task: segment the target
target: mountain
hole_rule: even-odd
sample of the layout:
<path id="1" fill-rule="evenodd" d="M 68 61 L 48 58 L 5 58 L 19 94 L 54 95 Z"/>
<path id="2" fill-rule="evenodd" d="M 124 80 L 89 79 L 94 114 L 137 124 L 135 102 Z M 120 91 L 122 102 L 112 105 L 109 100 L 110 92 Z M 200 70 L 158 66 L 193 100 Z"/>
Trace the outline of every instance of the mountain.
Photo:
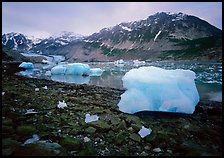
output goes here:
<path id="1" fill-rule="evenodd" d="M 164 12 L 160 12 L 150 16 L 144 20 L 125 23 L 121 23 L 113 27 L 103 29 L 98 32 L 86 37 L 82 40 L 77 42 L 73 42 L 64 47 L 61 47 L 54 52 L 66 56 L 66 59 L 71 62 L 78 61 L 102 61 L 122 59 L 127 60 L 131 60 L 135 59 L 152 61 L 151 60 L 222 60 L 222 31 L 205 21 L 194 16 L 181 13 L 175 13 L 173 14 Z"/>
<path id="2" fill-rule="evenodd" d="M 3 34 L 2 37 L 2 44 L 7 47 L 14 50 L 21 52 L 27 51 L 32 48 L 32 40 L 29 39 L 24 35 L 20 33 L 10 32 L 12 33 Z"/>
<path id="3" fill-rule="evenodd" d="M 120 23 L 120 24 L 110 28 L 106 28 L 102 29 L 99 33 L 96 33 L 86 38 L 86 41 L 91 41 L 91 45 L 93 45 L 99 49 L 101 49 L 105 55 L 112 56 L 117 56 L 118 58 L 129 59 L 139 58 L 144 60 L 157 59 L 161 59 L 163 60 L 171 58 L 172 59 L 182 59 L 187 58 L 194 59 L 203 55 L 203 52 L 208 51 L 207 53 L 214 52 L 213 48 L 217 47 L 219 52 L 215 55 L 220 58 L 221 54 L 220 50 L 221 42 L 221 35 L 222 31 L 215 27 L 209 24 L 209 23 L 194 16 L 188 15 L 181 13 L 177 13 L 173 14 L 169 13 L 161 12 L 148 17 L 147 19 L 143 20 L 126 23 Z"/>
<path id="4" fill-rule="evenodd" d="M 30 60 L 15 50 L 11 49 L 6 46 L 2 45 L 2 61 L 18 61 L 16 62 L 30 61 Z"/>
<path id="5" fill-rule="evenodd" d="M 30 52 L 48 55 L 58 54 L 59 55 L 64 55 L 68 61 L 72 62 L 81 61 L 104 61 L 121 59 L 128 60 L 138 59 L 141 60 L 222 60 L 222 31 L 203 20 L 194 16 L 181 13 L 159 12 L 146 18 L 146 19 L 137 21 L 122 23 L 109 28 L 104 28 L 98 32 L 86 37 L 65 31 L 61 33 L 45 39 L 42 39 L 37 42 L 26 40 L 21 43 L 27 43 L 27 46 L 23 48 L 19 46 L 20 41 L 14 36 L 12 39 L 8 34 L 1 36 L 5 39 L 2 43 L 12 48 Z M 13 42 L 18 43 L 13 45 Z"/>

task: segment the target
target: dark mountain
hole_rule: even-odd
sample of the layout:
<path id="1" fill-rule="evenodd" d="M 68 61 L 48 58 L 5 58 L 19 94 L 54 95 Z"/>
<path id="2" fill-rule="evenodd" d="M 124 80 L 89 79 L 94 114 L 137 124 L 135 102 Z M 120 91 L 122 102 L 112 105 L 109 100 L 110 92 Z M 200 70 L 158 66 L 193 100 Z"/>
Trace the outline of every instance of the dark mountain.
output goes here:
<path id="1" fill-rule="evenodd" d="M 10 49 L 6 46 L 2 45 L 2 61 L 18 61 L 16 62 L 30 61 L 30 60 L 15 50 L 11 49 Z"/>
<path id="2" fill-rule="evenodd" d="M 27 51 L 32 48 L 33 43 L 32 40 L 29 39 L 24 35 L 20 33 L 16 33 L 12 32 L 11 33 L 3 34 L 2 37 L 2 45 L 3 45 L 11 49 L 21 52 Z"/>
<path id="3" fill-rule="evenodd" d="M 122 23 L 110 28 L 105 28 L 89 36 L 85 37 L 68 32 L 64 32 L 56 36 L 41 40 L 37 43 L 33 42 L 31 48 L 29 44 L 26 48 L 25 45 L 23 51 L 27 51 L 41 54 L 50 55 L 56 54 L 65 56 L 68 61 L 102 61 L 122 59 L 129 60 L 137 59 L 142 60 L 218 60 L 222 60 L 222 31 L 205 21 L 194 16 L 181 13 L 177 13 L 173 14 L 165 12 L 161 12 L 150 16 L 146 19 L 127 23 Z M 31 43 L 29 42 L 19 42 L 19 39 L 8 37 L 10 36 L 2 35 L 2 43 L 12 48 L 22 50 L 19 44 L 20 43 Z M 11 44 L 17 40 L 17 44 Z"/>

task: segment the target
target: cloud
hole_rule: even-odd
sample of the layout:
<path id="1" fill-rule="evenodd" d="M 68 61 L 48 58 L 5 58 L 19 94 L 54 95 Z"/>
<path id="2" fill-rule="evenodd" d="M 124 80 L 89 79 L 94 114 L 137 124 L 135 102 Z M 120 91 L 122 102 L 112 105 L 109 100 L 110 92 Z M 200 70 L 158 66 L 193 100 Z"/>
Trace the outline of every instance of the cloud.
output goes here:
<path id="1" fill-rule="evenodd" d="M 169 12 L 181 12 L 197 16 L 220 28 L 222 27 L 222 2 L 63 2 L 3 2 L 2 9 L 2 29 L 3 33 L 14 31 L 15 32 L 20 32 L 31 35 L 35 35 L 48 36 L 63 31 L 70 31 L 85 35 L 89 35 L 106 27 L 111 27 L 122 22 L 127 22 L 145 19 L 149 16 L 158 12 L 164 11 Z"/>

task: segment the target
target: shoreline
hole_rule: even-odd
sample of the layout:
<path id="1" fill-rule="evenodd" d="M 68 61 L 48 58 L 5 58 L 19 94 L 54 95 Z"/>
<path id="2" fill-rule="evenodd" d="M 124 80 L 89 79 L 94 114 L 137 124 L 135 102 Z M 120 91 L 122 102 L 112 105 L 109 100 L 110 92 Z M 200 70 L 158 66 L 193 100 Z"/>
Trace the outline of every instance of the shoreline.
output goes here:
<path id="1" fill-rule="evenodd" d="M 193 114 L 179 114 L 159 112 L 145 112 L 137 113 L 132 115 L 123 113 L 119 110 L 117 105 L 124 90 L 102 87 L 91 85 L 80 85 L 64 83 L 42 79 L 30 78 L 8 74 L 7 72 L 17 72 L 16 68 L 2 66 L 2 89 L 5 93 L 2 96 L 2 133 L 3 141 L 2 151 L 3 155 L 24 156 L 36 155 L 43 156 L 79 156 L 81 155 L 112 156 L 201 156 L 205 155 L 212 156 L 222 156 L 222 102 L 206 101 L 200 101 Z M 152 133 L 144 138 L 141 138 L 138 133 L 142 126 L 152 129 Z M 85 114 L 99 115 L 100 120 L 90 123 L 85 123 Z M 23 144 L 27 139 L 32 138 L 32 134 L 37 134 L 41 139 L 35 143 L 24 145 Z M 66 101 L 68 107 L 64 109 L 57 109 L 58 101 Z M 25 114 L 30 109 L 34 109 L 35 113 Z M 47 85 L 47 89 L 42 88 Z M 40 88 L 36 92 L 35 88 Z M 4 71 L 7 67 L 6 73 Z"/>

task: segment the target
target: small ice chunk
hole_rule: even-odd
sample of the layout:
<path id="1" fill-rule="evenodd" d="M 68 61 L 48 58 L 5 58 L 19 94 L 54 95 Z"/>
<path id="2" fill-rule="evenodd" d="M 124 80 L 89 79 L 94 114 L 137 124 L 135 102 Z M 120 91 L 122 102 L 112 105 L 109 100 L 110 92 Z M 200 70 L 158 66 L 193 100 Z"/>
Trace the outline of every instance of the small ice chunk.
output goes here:
<path id="1" fill-rule="evenodd" d="M 18 66 L 20 67 L 28 69 L 33 69 L 34 67 L 33 63 L 29 62 L 23 62 Z"/>
<path id="2" fill-rule="evenodd" d="M 51 76 L 51 71 L 46 71 L 45 76 Z"/>
<path id="3" fill-rule="evenodd" d="M 2 92 L 2 97 L 5 93 L 6 92 Z"/>
<path id="4" fill-rule="evenodd" d="M 25 141 L 24 144 L 24 145 L 28 144 L 37 143 L 35 142 L 39 141 L 39 139 L 40 139 L 38 135 L 34 134 L 33 137 L 34 138 L 31 138 Z"/>
<path id="5" fill-rule="evenodd" d="M 163 151 L 159 148 L 154 148 L 153 151 L 156 152 L 160 152 Z"/>
<path id="6" fill-rule="evenodd" d="M 59 104 L 57 106 L 60 110 L 60 108 L 63 109 L 66 107 L 67 107 L 67 105 L 63 99 L 63 102 L 60 102 L 59 100 Z"/>
<path id="7" fill-rule="evenodd" d="M 143 138 L 148 135 L 151 134 L 152 130 L 151 128 L 145 128 L 143 125 L 141 129 L 138 133 L 141 137 L 142 138 Z"/>
<path id="8" fill-rule="evenodd" d="M 47 86 L 42 87 L 43 89 L 47 90 L 48 89 Z"/>
<path id="9" fill-rule="evenodd" d="M 39 88 L 35 88 L 35 91 L 39 91 Z"/>
<path id="10" fill-rule="evenodd" d="M 91 68 L 90 71 L 90 76 L 101 76 L 103 72 L 103 70 L 99 68 Z"/>
<path id="11" fill-rule="evenodd" d="M 84 142 L 89 142 L 90 140 L 90 138 L 86 137 L 84 137 Z"/>
<path id="12" fill-rule="evenodd" d="M 35 112 L 34 109 L 28 109 L 25 114 L 34 114 L 39 112 Z"/>
<path id="13" fill-rule="evenodd" d="M 91 115 L 89 114 L 87 114 L 85 115 L 86 119 L 85 117 L 85 122 L 87 123 L 95 121 L 96 121 L 100 118 L 96 115 L 89 116 Z"/>

